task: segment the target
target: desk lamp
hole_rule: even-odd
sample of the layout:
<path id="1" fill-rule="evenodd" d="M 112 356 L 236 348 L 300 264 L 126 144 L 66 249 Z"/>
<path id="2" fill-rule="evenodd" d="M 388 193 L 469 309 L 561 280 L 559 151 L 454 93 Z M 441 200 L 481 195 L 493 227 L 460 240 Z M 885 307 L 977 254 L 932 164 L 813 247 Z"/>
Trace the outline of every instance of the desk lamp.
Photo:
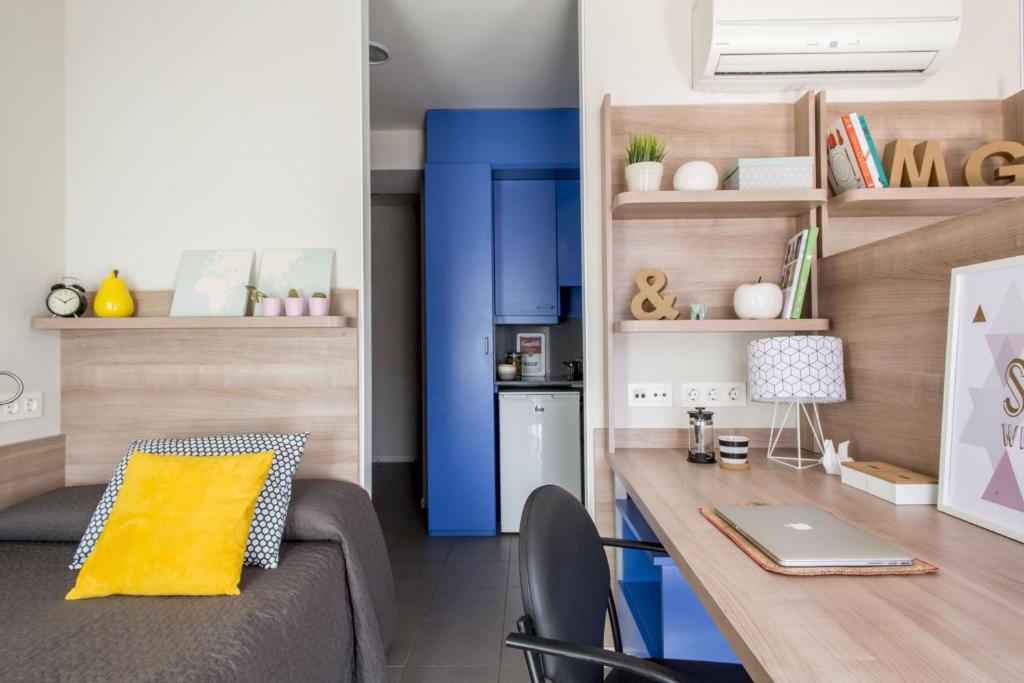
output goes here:
<path id="1" fill-rule="evenodd" d="M 846 400 L 842 342 L 839 338 L 827 336 L 801 336 L 797 335 L 753 340 L 748 347 L 748 376 L 752 402 L 773 403 L 772 426 L 769 439 L 768 459 L 800 470 L 821 464 L 821 457 L 804 457 L 801 440 L 800 418 L 803 413 L 820 453 L 824 451 L 824 438 L 817 404 L 838 403 Z M 777 455 L 776 450 L 785 425 L 795 406 L 797 451 L 795 456 Z M 785 404 L 785 411 L 777 422 L 780 404 Z M 813 407 L 811 412 L 807 407 L 808 403 Z"/>

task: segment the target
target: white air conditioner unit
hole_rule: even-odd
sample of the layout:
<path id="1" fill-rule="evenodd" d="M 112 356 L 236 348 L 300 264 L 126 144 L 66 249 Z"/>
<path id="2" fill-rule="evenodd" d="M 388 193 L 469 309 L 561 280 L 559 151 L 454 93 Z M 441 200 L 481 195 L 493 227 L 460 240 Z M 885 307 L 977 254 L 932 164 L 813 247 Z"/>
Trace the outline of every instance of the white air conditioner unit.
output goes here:
<path id="1" fill-rule="evenodd" d="M 934 73 L 958 42 L 961 22 L 961 0 L 699 0 L 694 7 L 692 19 L 693 87 L 700 90 L 784 90 L 816 87 L 902 85 L 915 83 Z"/>

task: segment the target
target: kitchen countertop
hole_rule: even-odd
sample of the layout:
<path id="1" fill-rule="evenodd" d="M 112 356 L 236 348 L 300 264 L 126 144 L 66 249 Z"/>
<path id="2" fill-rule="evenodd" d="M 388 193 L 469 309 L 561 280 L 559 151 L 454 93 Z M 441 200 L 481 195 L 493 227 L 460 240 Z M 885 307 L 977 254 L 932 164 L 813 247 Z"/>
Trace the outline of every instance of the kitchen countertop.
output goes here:
<path id="1" fill-rule="evenodd" d="M 530 377 L 519 380 L 495 380 L 495 388 L 502 389 L 518 388 L 529 389 L 551 387 L 579 389 L 583 389 L 583 380 L 571 380 L 563 375 L 549 375 L 542 377 Z"/>

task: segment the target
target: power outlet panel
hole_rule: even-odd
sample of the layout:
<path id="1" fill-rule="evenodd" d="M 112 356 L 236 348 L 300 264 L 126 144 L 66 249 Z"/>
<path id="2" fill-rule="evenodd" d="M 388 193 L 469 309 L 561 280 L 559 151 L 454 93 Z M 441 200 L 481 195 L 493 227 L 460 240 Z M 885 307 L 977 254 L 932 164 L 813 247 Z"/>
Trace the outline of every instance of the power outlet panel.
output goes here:
<path id="1" fill-rule="evenodd" d="M 631 408 L 643 408 L 672 407 L 672 385 L 668 383 L 631 383 L 627 385 L 628 394 L 627 405 Z"/>
<path id="2" fill-rule="evenodd" d="M 0 406 L 0 423 L 43 417 L 43 401 L 42 392 L 36 391 L 31 392 L 24 392 L 16 401 Z"/>
<path id="3" fill-rule="evenodd" d="M 746 393 L 746 384 L 741 382 L 731 383 L 685 383 L 681 385 L 682 406 L 687 408 L 698 407 L 743 407 L 747 406 Z"/>

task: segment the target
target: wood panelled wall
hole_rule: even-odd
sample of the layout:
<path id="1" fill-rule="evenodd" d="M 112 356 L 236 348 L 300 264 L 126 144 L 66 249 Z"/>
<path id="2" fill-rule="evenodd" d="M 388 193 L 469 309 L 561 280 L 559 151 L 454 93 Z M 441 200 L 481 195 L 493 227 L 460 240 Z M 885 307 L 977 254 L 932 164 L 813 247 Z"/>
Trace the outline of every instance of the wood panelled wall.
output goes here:
<path id="1" fill-rule="evenodd" d="M 135 439 L 249 432 L 311 432 L 297 476 L 358 480 L 358 336 L 356 327 L 342 328 L 207 329 L 62 331 L 62 425 L 66 438 L 66 484 L 105 483 L 128 445 Z M 352 290 L 335 291 L 337 313 L 356 319 L 356 293 Z"/>
<path id="2" fill-rule="evenodd" d="M 851 454 L 855 459 L 882 460 L 935 476 L 938 468 L 951 268 L 1024 254 L 1024 200 L 1015 200 L 824 258 L 821 267 L 821 314 L 832 321 L 832 334 L 843 339 L 848 399 L 845 403 L 821 407 L 824 431 L 833 441 L 851 440 Z"/>
<path id="3" fill-rule="evenodd" d="M 0 510 L 4 509 L 28 498 L 63 486 L 65 478 L 64 440 L 62 434 L 4 446 L 0 446 Z"/>

